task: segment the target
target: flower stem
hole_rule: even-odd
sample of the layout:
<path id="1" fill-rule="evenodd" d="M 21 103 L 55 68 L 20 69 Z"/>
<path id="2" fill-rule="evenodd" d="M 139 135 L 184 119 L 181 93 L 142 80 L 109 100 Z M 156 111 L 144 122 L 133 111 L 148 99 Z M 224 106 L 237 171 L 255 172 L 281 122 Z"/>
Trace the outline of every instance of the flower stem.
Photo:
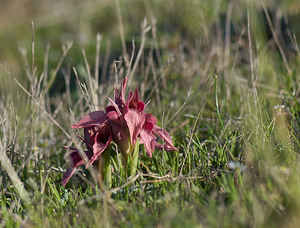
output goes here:
<path id="1" fill-rule="evenodd" d="M 130 165 L 130 174 L 131 176 L 135 176 L 137 169 L 138 162 L 139 148 L 139 140 L 138 138 L 135 144 L 133 152 L 132 150 Z"/>
<path id="2" fill-rule="evenodd" d="M 108 147 L 101 155 L 98 161 L 97 165 L 98 177 L 98 181 L 101 189 L 103 190 L 104 188 L 104 186 L 110 188 L 111 186 L 112 181 L 111 180 L 111 147 Z"/>

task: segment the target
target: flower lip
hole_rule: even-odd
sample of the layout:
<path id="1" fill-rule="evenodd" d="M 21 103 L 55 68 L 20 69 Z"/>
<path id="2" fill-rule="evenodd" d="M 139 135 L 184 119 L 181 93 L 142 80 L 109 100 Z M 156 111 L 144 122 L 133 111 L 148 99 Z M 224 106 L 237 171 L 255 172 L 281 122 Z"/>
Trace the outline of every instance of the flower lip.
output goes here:
<path id="1" fill-rule="evenodd" d="M 170 136 L 167 131 L 161 128 L 156 125 L 155 125 L 153 129 L 153 132 L 159 136 L 163 141 L 164 142 L 163 149 L 168 150 L 179 150 L 173 145 L 172 140 Z M 158 143 L 158 145 L 156 145 L 156 147 L 161 148 Z"/>
<path id="2" fill-rule="evenodd" d="M 146 113 L 145 116 L 145 122 L 143 128 L 144 129 L 150 131 L 152 131 L 154 126 L 156 125 L 157 121 L 157 119 L 152 114 L 148 113 Z"/>
<path id="3" fill-rule="evenodd" d="M 107 113 L 107 119 L 112 122 L 116 123 L 120 125 L 121 123 L 120 117 L 118 115 L 116 111 L 111 111 Z"/>
<path id="4" fill-rule="evenodd" d="M 136 140 L 140 133 L 140 131 L 145 121 L 145 116 L 142 114 L 134 110 L 130 110 L 125 114 L 124 118 L 125 120 L 129 131 L 131 143 L 134 144 L 135 144 Z"/>
<path id="5" fill-rule="evenodd" d="M 110 144 L 112 140 L 112 139 L 111 135 L 106 132 L 98 132 L 95 138 L 95 142 L 93 146 L 93 151 L 94 155 L 91 158 L 89 162 L 89 164 L 93 164 L 93 163 L 106 149 Z"/>
<path id="6" fill-rule="evenodd" d="M 64 174 L 61 182 L 62 185 L 65 186 L 69 180 L 76 171 L 77 167 L 78 167 L 85 164 L 85 162 L 81 157 L 78 150 L 77 149 L 72 147 L 64 146 L 67 149 L 72 151 L 72 153 L 70 155 L 72 165 L 70 169 L 69 167 Z M 84 151 L 88 159 L 90 159 L 92 156 L 92 152 L 86 151 Z"/>
<path id="7" fill-rule="evenodd" d="M 107 114 L 112 111 L 116 111 L 115 107 L 112 105 L 108 105 L 110 106 L 107 106 L 105 110 L 106 114 Z"/>
<path id="8" fill-rule="evenodd" d="M 146 130 L 142 130 L 141 129 L 140 134 L 141 143 L 144 144 L 146 150 L 149 157 L 152 157 L 152 151 L 154 151 L 154 146 L 153 142 L 155 141 L 156 137 L 150 132 L 144 131 Z"/>
<path id="9" fill-rule="evenodd" d="M 96 125 L 104 125 L 107 120 L 106 115 L 104 111 L 95 111 L 90 113 L 84 117 L 77 123 L 72 125 L 71 127 L 74 128 L 83 128 L 90 127 Z"/>

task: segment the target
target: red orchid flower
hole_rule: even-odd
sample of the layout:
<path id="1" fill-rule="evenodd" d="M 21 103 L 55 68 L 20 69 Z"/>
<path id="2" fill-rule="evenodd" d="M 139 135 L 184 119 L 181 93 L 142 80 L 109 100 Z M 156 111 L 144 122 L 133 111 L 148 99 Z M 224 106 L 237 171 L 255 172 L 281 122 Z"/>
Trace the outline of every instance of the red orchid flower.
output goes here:
<path id="1" fill-rule="evenodd" d="M 144 112 L 145 106 L 144 102 L 139 100 L 139 93 L 136 88 L 135 92 L 130 91 L 125 101 L 125 92 L 127 81 L 126 77 L 122 84 L 121 91 L 115 90 L 115 101 L 109 99 L 112 105 L 106 107 L 105 111 L 95 111 L 82 118 L 78 123 L 72 125 L 72 128 L 84 128 L 84 138 L 78 137 L 85 142 L 87 149 L 85 152 L 88 159 L 88 164 L 93 164 L 108 147 L 112 141 L 116 143 L 125 162 L 134 147 L 138 137 L 139 137 L 139 143 L 144 145 L 149 157 L 152 157 L 152 153 L 155 148 L 163 149 L 168 151 L 177 149 L 173 144 L 170 136 L 167 131 L 156 125 L 157 120 L 152 114 Z M 72 166 L 63 174 L 62 184 L 64 187 L 71 177 L 75 172 L 77 167 L 86 164 L 79 154 L 76 148 L 72 148 L 66 147 L 73 152 L 70 154 Z M 157 136 L 161 138 L 164 144 L 159 144 L 156 140 Z"/>

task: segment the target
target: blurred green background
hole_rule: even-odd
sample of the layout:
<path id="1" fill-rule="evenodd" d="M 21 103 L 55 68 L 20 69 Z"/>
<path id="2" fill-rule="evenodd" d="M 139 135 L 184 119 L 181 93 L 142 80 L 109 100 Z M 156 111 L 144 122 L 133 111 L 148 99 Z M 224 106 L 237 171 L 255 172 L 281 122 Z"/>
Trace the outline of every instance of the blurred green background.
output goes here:
<path id="1" fill-rule="evenodd" d="M 300 30 L 300 3 L 296 0 L 275 0 L 265 1 L 235 0 L 231 1 L 225 0 L 204 1 L 198 0 L 185 1 L 181 0 L 125 0 L 119 1 L 119 8 L 117 7 L 118 1 L 103 0 L 99 1 L 90 0 L 82 1 L 68 0 L 58 1 L 36 0 L 22 0 L 16 1 L 0 0 L 0 75 L 1 79 L 0 94 L 5 90 L 9 92 L 8 88 L 15 87 L 11 77 L 24 78 L 24 63 L 19 49 L 27 49 L 26 57 L 30 63 L 31 57 L 31 40 L 32 36 L 31 21 L 34 21 L 35 37 L 35 60 L 41 74 L 46 48 L 50 44 L 49 67 L 55 66 L 61 56 L 61 46 L 69 41 L 75 42 L 68 61 L 72 65 L 76 65 L 83 61 L 81 53 L 81 47 L 85 48 L 88 58 L 93 58 L 95 53 L 96 37 L 97 32 L 102 35 L 101 52 L 101 60 L 105 59 L 105 53 L 110 53 L 110 60 L 118 58 L 122 52 L 120 33 L 120 24 L 118 16 L 118 8 L 120 11 L 122 24 L 124 29 L 125 40 L 127 47 L 131 48 L 132 39 L 139 45 L 141 30 L 141 24 L 144 18 L 148 19 L 148 24 L 156 27 L 159 47 L 163 55 L 169 52 L 178 52 L 181 46 L 200 44 L 204 49 L 214 43 L 218 47 L 220 38 L 216 32 L 218 25 L 224 33 L 226 26 L 226 15 L 231 6 L 230 25 L 231 39 L 237 39 L 246 29 L 247 20 L 246 13 L 247 7 L 251 12 L 251 19 L 253 19 L 256 39 L 260 38 L 259 42 L 268 42 L 272 35 L 263 12 L 262 5 L 264 4 L 268 10 L 277 33 L 284 42 L 287 53 L 295 51 L 291 41 L 293 32 L 299 38 Z"/>

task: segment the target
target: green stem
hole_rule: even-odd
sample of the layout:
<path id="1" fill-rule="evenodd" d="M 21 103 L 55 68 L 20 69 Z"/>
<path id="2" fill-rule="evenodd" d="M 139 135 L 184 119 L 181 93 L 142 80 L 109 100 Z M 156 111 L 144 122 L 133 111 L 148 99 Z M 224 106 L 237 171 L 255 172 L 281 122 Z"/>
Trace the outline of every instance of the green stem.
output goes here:
<path id="1" fill-rule="evenodd" d="M 133 152 L 131 154 L 131 160 L 129 164 L 130 164 L 130 174 L 131 176 L 135 176 L 137 169 L 138 162 L 139 150 L 139 138 L 137 138 Z"/>
<path id="2" fill-rule="evenodd" d="M 99 184 L 101 189 L 103 189 L 104 185 L 109 188 L 111 187 L 111 182 L 112 184 L 111 177 L 111 146 L 110 146 L 102 153 L 99 160 L 98 161 L 98 178 Z"/>

